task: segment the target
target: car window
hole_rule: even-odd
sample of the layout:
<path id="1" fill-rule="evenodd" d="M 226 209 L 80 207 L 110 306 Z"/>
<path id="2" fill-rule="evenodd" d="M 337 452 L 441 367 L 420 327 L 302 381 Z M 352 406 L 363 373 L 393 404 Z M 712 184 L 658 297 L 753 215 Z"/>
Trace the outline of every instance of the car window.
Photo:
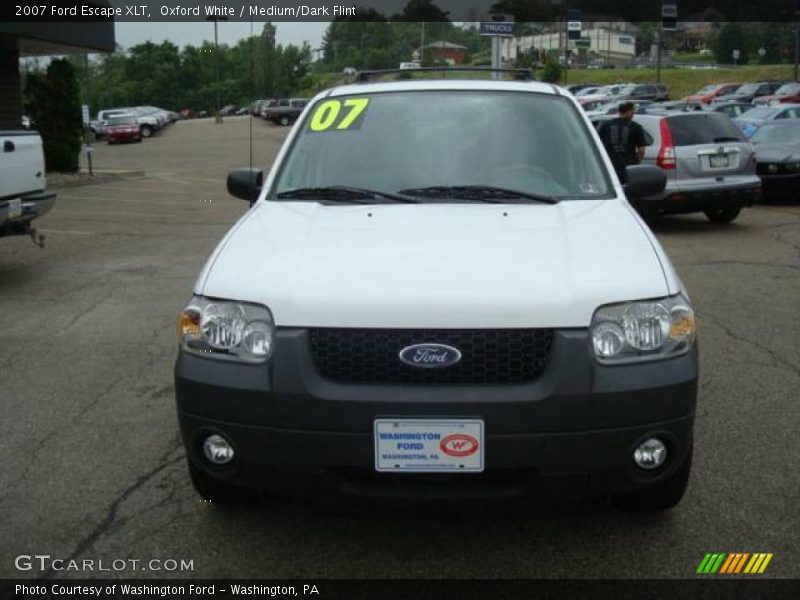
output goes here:
<path id="1" fill-rule="evenodd" d="M 389 192 L 436 186 L 486 185 L 549 195 L 563 199 L 609 197 L 611 187 L 599 150 L 575 107 L 567 98 L 533 93 L 454 91 L 413 91 L 322 99 L 311 107 L 297 134 L 274 184 L 273 195 L 297 188 L 337 186 L 353 186 Z M 456 152 L 460 160 L 450 160 Z"/>
<path id="2" fill-rule="evenodd" d="M 726 115 L 719 113 L 696 114 L 689 115 L 673 116 L 668 118 L 669 129 L 675 146 L 685 146 L 709 144 L 725 139 L 744 140 L 740 131 Z"/>
<path id="3" fill-rule="evenodd" d="M 762 120 L 772 118 L 777 112 L 777 110 L 773 108 L 763 107 L 757 107 L 746 111 L 743 115 L 746 119 L 751 120 Z"/>
<path id="4" fill-rule="evenodd" d="M 755 133 L 751 139 L 752 143 L 788 143 L 800 146 L 800 122 L 782 124 L 779 126 L 766 126 L 761 128 Z"/>
<path id="5" fill-rule="evenodd" d="M 746 94 L 752 94 L 757 93 L 765 89 L 765 85 L 751 84 L 746 84 L 738 87 L 737 93 Z"/>
<path id="6" fill-rule="evenodd" d="M 789 83 L 781 86 L 776 92 L 776 94 L 792 94 L 800 92 L 800 83 Z"/>

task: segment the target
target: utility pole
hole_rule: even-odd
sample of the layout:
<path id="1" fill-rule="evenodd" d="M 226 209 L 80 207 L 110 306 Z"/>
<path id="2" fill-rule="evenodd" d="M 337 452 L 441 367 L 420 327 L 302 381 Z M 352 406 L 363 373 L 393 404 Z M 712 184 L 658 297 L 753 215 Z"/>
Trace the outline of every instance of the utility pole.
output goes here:
<path id="1" fill-rule="evenodd" d="M 425 66 L 424 63 L 424 59 L 425 37 L 425 24 L 424 20 L 421 24 L 421 35 L 420 50 L 420 54 L 419 58 L 421 66 Z"/>
<path id="2" fill-rule="evenodd" d="M 657 83 L 661 83 L 661 56 L 662 34 L 662 29 L 660 26 L 657 30 L 657 39 L 656 43 L 657 47 L 656 70 L 656 79 Z"/>
<path id="3" fill-rule="evenodd" d="M 215 59 L 215 100 L 216 108 L 215 123 L 222 123 L 222 118 L 220 114 L 220 97 L 219 93 L 220 83 L 220 64 L 218 38 L 218 22 L 220 19 L 227 20 L 227 17 L 214 16 L 205 17 L 207 21 L 212 20 L 214 23 L 214 37 Z"/>
<path id="4" fill-rule="evenodd" d="M 795 25 L 795 37 L 794 60 L 794 80 L 797 81 L 800 79 L 799 75 L 800 55 L 800 20 Z"/>

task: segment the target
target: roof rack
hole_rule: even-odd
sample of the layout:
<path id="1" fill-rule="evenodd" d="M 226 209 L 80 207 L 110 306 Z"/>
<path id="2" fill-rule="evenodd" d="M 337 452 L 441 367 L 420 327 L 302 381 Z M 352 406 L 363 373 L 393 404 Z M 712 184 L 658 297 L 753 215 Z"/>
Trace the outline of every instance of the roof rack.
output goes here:
<path id="1" fill-rule="evenodd" d="M 520 81 L 534 81 L 535 77 L 531 69 L 519 68 L 520 69 L 502 68 L 480 67 L 418 67 L 414 68 L 359 71 L 356 80 L 361 83 L 368 82 L 374 77 L 378 77 L 390 74 L 409 74 L 423 72 L 441 72 L 446 79 L 447 73 L 467 72 L 490 73 L 498 73 L 513 74 L 513 79 Z"/>

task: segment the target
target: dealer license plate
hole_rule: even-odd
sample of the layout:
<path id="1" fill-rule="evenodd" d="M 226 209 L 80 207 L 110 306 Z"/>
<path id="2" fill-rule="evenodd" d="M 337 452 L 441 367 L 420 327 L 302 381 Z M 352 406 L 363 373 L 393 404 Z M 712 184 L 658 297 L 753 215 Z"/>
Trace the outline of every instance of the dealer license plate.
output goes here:
<path id="1" fill-rule="evenodd" d="M 478 419 L 391 419 L 375 419 L 374 426 L 375 448 L 375 469 L 381 472 L 480 472 L 484 470 L 484 422 Z"/>
<path id="2" fill-rule="evenodd" d="M 725 168 L 729 167 L 729 156 L 726 154 L 716 154 L 712 155 L 709 155 L 710 167 L 713 168 Z"/>
<path id="3" fill-rule="evenodd" d="M 21 199 L 13 199 L 8 201 L 8 217 L 12 219 L 22 216 L 22 206 Z"/>

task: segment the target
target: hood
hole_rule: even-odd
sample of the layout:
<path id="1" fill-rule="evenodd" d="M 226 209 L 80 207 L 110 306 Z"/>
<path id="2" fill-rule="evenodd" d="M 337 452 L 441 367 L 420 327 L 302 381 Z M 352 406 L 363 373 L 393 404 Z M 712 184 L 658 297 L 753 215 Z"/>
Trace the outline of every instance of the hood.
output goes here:
<path id="1" fill-rule="evenodd" d="M 655 249 L 656 243 L 627 204 L 618 200 L 568 201 L 553 205 L 425 205 L 327 206 L 311 202 L 260 202 L 243 217 L 217 249 L 198 280 L 196 294 L 261 303 L 271 308 L 277 326 L 320 326 L 402 328 L 586 327 L 599 304 L 669 295 L 666 275 Z"/>
<path id="2" fill-rule="evenodd" d="M 755 150 L 757 161 L 761 163 L 772 163 L 793 162 L 800 161 L 800 144 L 770 143 L 760 143 L 755 145 Z"/>

